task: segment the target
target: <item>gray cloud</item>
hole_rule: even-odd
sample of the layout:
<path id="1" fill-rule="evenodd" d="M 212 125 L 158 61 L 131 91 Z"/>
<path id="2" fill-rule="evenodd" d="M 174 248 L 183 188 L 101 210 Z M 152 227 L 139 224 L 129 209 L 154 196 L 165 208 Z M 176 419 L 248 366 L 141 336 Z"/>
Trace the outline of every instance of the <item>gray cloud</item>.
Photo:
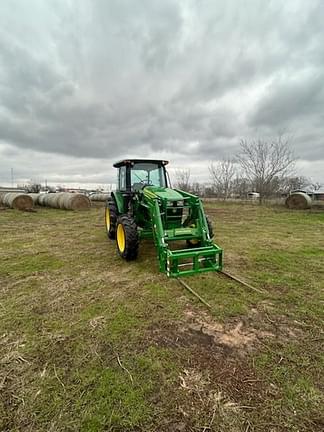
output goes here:
<path id="1" fill-rule="evenodd" d="M 324 72 L 318 73 L 312 69 L 306 76 L 294 77 L 289 76 L 274 81 L 268 88 L 256 108 L 251 120 L 254 126 L 263 125 L 271 126 L 280 125 L 284 125 L 291 121 L 299 120 L 306 117 L 314 118 L 314 114 L 323 118 L 324 94 L 324 89 L 323 85 L 324 77 Z"/>
<path id="2" fill-rule="evenodd" d="M 0 168 L 7 171 L 10 164 L 18 166 L 22 176 L 64 176 L 71 179 L 84 172 L 84 164 L 102 179 L 106 178 L 104 166 L 123 156 L 146 156 L 161 155 L 194 168 L 194 161 L 205 167 L 209 161 L 237 151 L 240 138 L 272 136 L 284 131 L 292 136 L 295 153 L 304 161 L 324 161 L 324 94 L 323 90 L 324 64 L 324 3 L 320 1 L 265 2 L 256 0 L 246 3 L 190 0 L 186 1 L 146 1 L 115 0 L 34 2 L 2 1 L 0 7 Z M 26 162 L 27 154 L 36 156 L 37 164 Z M 57 162 L 54 166 L 46 162 L 46 155 Z M 75 167 L 73 172 L 67 173 L 69 166 Z M 88 166 L 85 157 L 92 161 Z"/>

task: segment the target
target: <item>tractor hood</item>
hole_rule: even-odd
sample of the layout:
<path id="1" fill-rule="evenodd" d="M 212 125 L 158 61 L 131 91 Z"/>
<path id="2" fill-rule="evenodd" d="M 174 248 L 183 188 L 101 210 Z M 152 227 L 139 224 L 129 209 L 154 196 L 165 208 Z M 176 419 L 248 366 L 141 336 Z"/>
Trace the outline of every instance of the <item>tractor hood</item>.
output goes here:
<path id="1" fill-rule="evenodd" d="M 145 187 L 143 192 L 146 197 L 154 199 L 154 198 L 158 197 L 164 200 L 168 200 L 173 201 L 183 200 L 183 195 L 173 189 L 160 187 L 156 186 L 148 186 L 146 187 Z"/>

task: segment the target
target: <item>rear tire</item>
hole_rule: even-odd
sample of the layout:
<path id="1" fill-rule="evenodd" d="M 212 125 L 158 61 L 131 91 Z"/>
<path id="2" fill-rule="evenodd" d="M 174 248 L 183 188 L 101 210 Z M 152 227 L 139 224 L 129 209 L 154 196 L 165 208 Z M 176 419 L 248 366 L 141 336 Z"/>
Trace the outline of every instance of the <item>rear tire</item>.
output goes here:
<path id="1" fill-rule="evenodd" d="M 127 215 L 122 215 L 118 217 L 116 227 L 116 242 L 118 251 L 121 257 L 129 261 L 137 258 L 138 254 L 139 242 L 139 238 L 136 224 L 134 220 L 131 216 Z"/>
<path id="2" fill-rule="evenodd" d="M 107 235 L 109 239 L 115 239 L 116 235 L 116 231 L 117 213 L 117 208 L 114 201 L 110 200 L 108 200 L 106 204 L 105 211 L 105 223 Z"/>

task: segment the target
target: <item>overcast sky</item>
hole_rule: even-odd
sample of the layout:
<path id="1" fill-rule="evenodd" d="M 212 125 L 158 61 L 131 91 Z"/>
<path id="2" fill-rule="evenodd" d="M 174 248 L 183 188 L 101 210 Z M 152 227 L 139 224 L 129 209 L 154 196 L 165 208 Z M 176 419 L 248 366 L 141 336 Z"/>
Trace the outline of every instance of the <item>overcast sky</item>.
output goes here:
<path id="1" fill-rule="evenodd" d="M 14 169 L 15 182 L 30 179 L 60 183 L 112 183 L 115 177 L 112 162 L 125 157 L 162 157 L 170 160 L 170 169 L 191 168 L 192 180 L 207 181 L 209 161 L 235 155 L 241 138 L 274 137 L 283 132 L 290 136 L 293 149 L 298 159 L 297 172 L 324 183 L 324 1 L 206 0 L 171 1 L 165 0 L 1 0 L 0 5 L 0 183 L 10 183 L 10 168 Z"/>

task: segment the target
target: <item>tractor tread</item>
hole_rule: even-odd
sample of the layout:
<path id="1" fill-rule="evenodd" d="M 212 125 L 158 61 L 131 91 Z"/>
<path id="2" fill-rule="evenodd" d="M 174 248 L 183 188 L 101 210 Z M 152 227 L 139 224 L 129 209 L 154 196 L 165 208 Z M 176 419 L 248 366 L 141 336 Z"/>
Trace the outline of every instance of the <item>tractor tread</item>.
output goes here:
<path id="1" fill-rule="evenodd" d="M 134 220 L 130 215 L 125 214 L 121 215 L 117 218 L 116 228 L 120 224 L 122 224 L 125 232 L 126 242 L 125 249 L 122 253 L 117 246 L 118 251 L 122 258 L 126 259 L 128 261 L 134 260 L 138 257 L 139 242 L 139 238 L 136 224 Z"/>
<path id="2" fill-rule="evenodd" d="M 208 228 L 209 234 L 209 235 L 211 239 L 214 237 L 213 228 L 212 224 L 207 215 L 206 218 Z M 201 241 L 194 243 L 189 240 L 187 240 L 186 243 L 189 248 L 196 248 L 201 246 Z"/>
<path id="3" fill-rule="evenodd" d="M 213 238 L 214 237 L 213 226 L 209 218 L 208 217 L 207 215 L 206 217 L 207 223 L 209 232 L 210 238 Z"/>
<path id="4" fill-rule="evenodd" d="M 106 205 L 106 209 L 107 207 L 109 208 L 110 216 L 110 227 L 109 232 L 107 229 L 107 235 L 109 239 L 115 239 L 116 235 L 116 226 L 118 214 L 117 207 L 112 198 L 108 199 Z"/>

